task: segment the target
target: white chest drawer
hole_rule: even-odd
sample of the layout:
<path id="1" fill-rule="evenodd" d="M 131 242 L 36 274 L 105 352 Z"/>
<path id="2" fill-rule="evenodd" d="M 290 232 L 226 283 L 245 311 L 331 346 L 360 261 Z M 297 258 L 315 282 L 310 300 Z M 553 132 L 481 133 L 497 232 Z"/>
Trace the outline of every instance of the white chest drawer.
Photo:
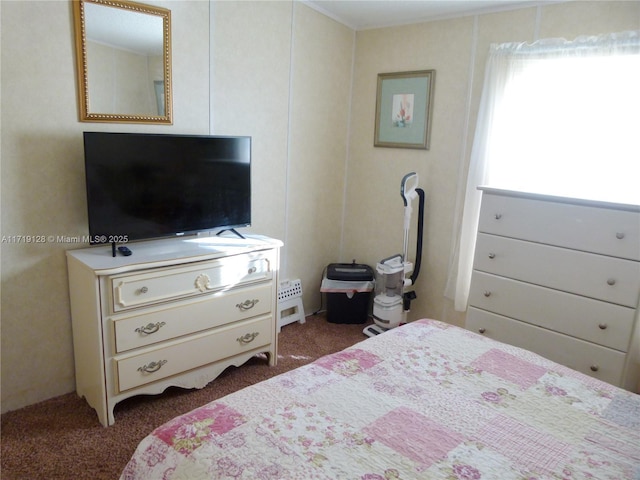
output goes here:
<path id="1" fill-rule="evenodd" d="M 181 298 L 205 294 L 228 287 L 272 278 L 271 262 L 266 256 L 258 254 L 244 254 L 217 260 L 178 267 L 171 267 L 153 270 L 148 272 L 113 276 L 110 280 L 113 301 L 112 306 L 112 312 L 118 312 L 143 306 L 148 306 Z"/>
<path id="2" fill-rule="evenodd" d="M 481 272 L 474 271 L 469 303 L 475 307 L 563 333 L 623 351 L 628 349 L 635 313 L 634 309 L 595 300 L 517 281 Z"/>
<path id="3" fill-rule="evenodd" d="M 122 392 L 132 388 L 163 379 L 210 363 L 264 346 L 272 341 L 273 329 L 273 322 L 271 317 L 263 317 L 250 320 L 199 335 L 189 337 L 185 340 L 164 344 L 156 349 L 134 354 L 130 356 L 114 357 L 117 379 L 117 391 Z"/>
<path id="4" fill-rule="evenodd" d="M 619 386 L 635 390 L 640 376 L 640 331 L 637 324 L 640 289 L 640 206 L 574 199 L 481 187 L 483 191 L 470 292 L 467 326 L 475 331 L 479 329 L 493 338 L 526 348 L 555 361 Z"/>
<path id="5" fill-rule="evenodd" d="M 640 217 L 637 212 L 590 206 L 489 194 L 486 191 L 483 195 L 479 224 L 479 232 L 489 233 L 515 238 L 635 260 L 640 260 Z"/>
<path id="6" fill-rule="evenodd" d="M 257 284 L 259 285 L 235 289 L 227 292 L 223 291 L 185 303 L 177 303 L 170 307 L 152 309 L 143 314 L 118 315 L 112 319 L 113 324 L 116 354 L 136 348 L 216 327 L 270 312 L 274 295 L 271 284 Z"/>
<path id="7" fill-rule="evenodd" d="M 493 235 L 478 233 L 474 263 L 474 269 L 557 289 L 634 308 L 637 304 L 640 290 L 640 262 L 578 251 Z"/>
<path id="8" fill-rule="evenodd" d="M 608 348 L 521 322 L 502 316 L 476 309 L 470 307 L 467 318 L 467 328 L 499 341 L 512 344 L 535 352 L 555 362 L 565 365 L 578 371 L 612 384 L 620 384 L 625 362 L 625 354 Z"/>

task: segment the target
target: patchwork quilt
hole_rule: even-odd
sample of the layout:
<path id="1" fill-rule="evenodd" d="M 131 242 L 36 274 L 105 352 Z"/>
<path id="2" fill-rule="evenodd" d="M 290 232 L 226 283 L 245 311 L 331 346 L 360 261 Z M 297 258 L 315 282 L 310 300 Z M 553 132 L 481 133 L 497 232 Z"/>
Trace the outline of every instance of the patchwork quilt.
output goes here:
<path id="1" fill-rule="evenodd" d="M 438 321 L 421 319 L 367 340 L 345 350 L 227 396 L 174 419 L 160 427 L 143 440 L 123 472 L 121 479 L 263 479 L 357 479 L 362 480 L 435 479 L 459 480 L 640 479 L 640 397 L 557 364 L 532 353 Z"/>

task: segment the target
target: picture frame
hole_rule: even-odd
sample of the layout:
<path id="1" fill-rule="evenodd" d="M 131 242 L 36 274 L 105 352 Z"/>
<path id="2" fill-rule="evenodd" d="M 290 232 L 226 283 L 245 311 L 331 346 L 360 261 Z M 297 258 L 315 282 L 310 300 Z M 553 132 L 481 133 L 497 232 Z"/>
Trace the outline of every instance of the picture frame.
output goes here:
<path id="1" fill-rule="evenodd" d="M 379 73 L 377 79 L 377 91 L 374 142 L 374 147 L 404 148 L 429 150 L 435 76 L 435 70 L 416 71 L 389 73 Z"/>

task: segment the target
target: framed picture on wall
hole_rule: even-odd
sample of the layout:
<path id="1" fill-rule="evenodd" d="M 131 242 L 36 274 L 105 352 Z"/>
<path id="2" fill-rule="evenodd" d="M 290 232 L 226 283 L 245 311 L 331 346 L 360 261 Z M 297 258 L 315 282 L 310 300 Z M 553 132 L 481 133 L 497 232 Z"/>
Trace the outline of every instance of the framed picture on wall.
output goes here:
<path id="1" fill-rule="evenodd" d="M 429 149 L 435 70 L 418 71 L 378 74 L 374 146 L 381 147 L 422 149 Z"/>

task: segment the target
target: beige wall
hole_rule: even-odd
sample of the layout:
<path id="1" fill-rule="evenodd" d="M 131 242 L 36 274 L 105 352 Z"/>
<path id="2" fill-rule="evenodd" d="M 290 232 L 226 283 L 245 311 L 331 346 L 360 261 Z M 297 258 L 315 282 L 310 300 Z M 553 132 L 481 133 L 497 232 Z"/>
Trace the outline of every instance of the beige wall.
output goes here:
<path id="1" fill-rule="evenodd" d="M 323 267 L 330 262 L 357 260 L 371 264 L 402 249 L 402 204 L 398 194 L 401 176 L 412 169 L 418 172 L 427 195 L 425 255 L 412 317 L 433 316 L 461 324 L 463 317 L 452 312 L 443 296 L 455 220 L 457 183 L 464 180 L 487 45 L 494 41 L 528 41 L 540 36 L 568 36 L 639 28 L 639 2 L 578 2 L 394 28 L 355 32 L 297 2 L 266 2 L 146 1 L 172 10 L 174 126 L 78 123 L 71 4 L 65 0 L 33 2 L 0 1 L 2 62 L 1 67 L 1 177 L 2 235 L 84 235 L 87 231 L 81 132 L 85 130 L 188 133 L 245 134 L 254 137 L 253 230 L 285 240 L 282 278 L 302 278 L 307 312 L 319 307 L 318 286 Z M 2 412 L 75 390 L 65 251 L 75 245 L 48 241 L 43 244 L 2 243 Z M 425 68 L 437 69 L 431 150 L 427 151 L 373 148 L 376 73 Z"/>
<path id="2" fill-rule="evenodd" d="M 2 412 L 75 390 L 65 251 L 75 245 L 56 240 L 57 236 L 79 236 L 87 234 L 86 204 L 84 178 L 82 132 L 88 130 L 106 131 L 185 132 L 208 133 L 208 103 L 200 101 L 209 93 L 208 72 L 208 3 L 199 1 L 149 2 L 172 9 L 173 32 L 182 32 L 173 39 L 174 126 L 152 126 L 84 123 L 78 122 L 72 3 L 58 0 L 37 2 L 3 1 L 1 13 L 2 50 L 1 109 L 1 188 L 2 268 L 1 328 L 2 356 Z M 18 235 L 44 235 L 44 243 L 11 243 L 6 239 Z"/>
<path id="3" fill-rule="evenodd" d="M 427 198 L 425 221 L 425 240 L 421 272 L 416 286 L 417 298 L 408 319 L 431 317 L 462 325 L 465 315 L 453 310 L 452 302 L 444 296 L 456 225 L 459 221 L 458 185 L 465 182 L 489 44 L 504 42 L 529 42 L 540 38 L 557 37 L 574 38 L 580 35 L 607 33 L 640 28 L 640 2 L 594 2 L 576 1 L 455 19 L 399 27 L 360 31 L 357 35 L 351 118 L 350 154 L 348 168 L 344 252 L 344 259 L 356 258 L 373 265 L 380 259 L 402 251 L 402 221 L 403 205 L 399 195 L 400 180 L 406 172 L 417 171 Z M 376 77 L 379 72 L 436 69 L 431 149 L 427 151 L 373 148 L 373 120 L 375 112 Z M 408 252 L 413 259 L 413 245 Z"/>
<path id="4" fill-rule="evenodd" d="M 288 126 L 290 83 L 290 63 L 292 3 L 282 2 L 215 2 L 213 11 L 212 68 L 213 72 L 211 89 L 212 117 L 213 133 L 220 134 L 252 136 L 252 231 L 284 240 L 285 177 L 288 152 Z"/>
<path id="5" fill-rule="evenodd" d="M 401 179 L 407 172 L 416 171 L 426 195 L 425 232 L 421 272 L 416 285 L 417 299 L 413 304 L 410 319 L 427 316 L 439 318 L 442 305 L 442 283 L 446 273 L 456 196 L 459 158 L 463 155 L 463 137 L 467 104 L 468 76 L 474 19 L 467 17 L 450 20 L 395 28 L 358 32 L 351 130 L 345 239 L 347 258 L 355 257 L 374 266 L 379 260 L 403 251 L 403 203 L 399 193 Z M 375 114 L 377 73 L 436 69 L 430 150 L 373 148 L 373 121 Z M 414 259 L 416 224 L 418 205 L 414 201 L 414 220 L 409 250 L 409 259 Z"/>
<path id="6" fill-rule="evenodd" d="M 212 50 L 213 51 L 212 113 L 214 133 L 251 135 L 253 144 L 252 178 L 253 200 L 253 217 L 251 231 L 282 239 L 285 243 L 281 265 L 281 280 L 298 278 L 302 280 L 306 312 L 319 307 L 320 273 L 324 265 L 336 260 L 340 247 L 340 234 L 344 200 L 344 172 L 346 164 L 348 120 L 354 31 L 301 4 L 284 2 L 215 2 Z"/>
<path id="7" fill-rule="evenodd" d="M 290 278 L 302 278 L 306 314 L 310 314 L 320 307 L 319 291 L 322 271 L 325 266 L 340 259 L 341 236 L 344 199 L 349 109 L 351 90 L 352 59 L 355 36 L 352 30 L 296 2 L 294 12 L 294 39 L 292 55 L 292 89 L 290 129 L 290 159 L 287 175 L 287 256 L 284 274 Z"/>

